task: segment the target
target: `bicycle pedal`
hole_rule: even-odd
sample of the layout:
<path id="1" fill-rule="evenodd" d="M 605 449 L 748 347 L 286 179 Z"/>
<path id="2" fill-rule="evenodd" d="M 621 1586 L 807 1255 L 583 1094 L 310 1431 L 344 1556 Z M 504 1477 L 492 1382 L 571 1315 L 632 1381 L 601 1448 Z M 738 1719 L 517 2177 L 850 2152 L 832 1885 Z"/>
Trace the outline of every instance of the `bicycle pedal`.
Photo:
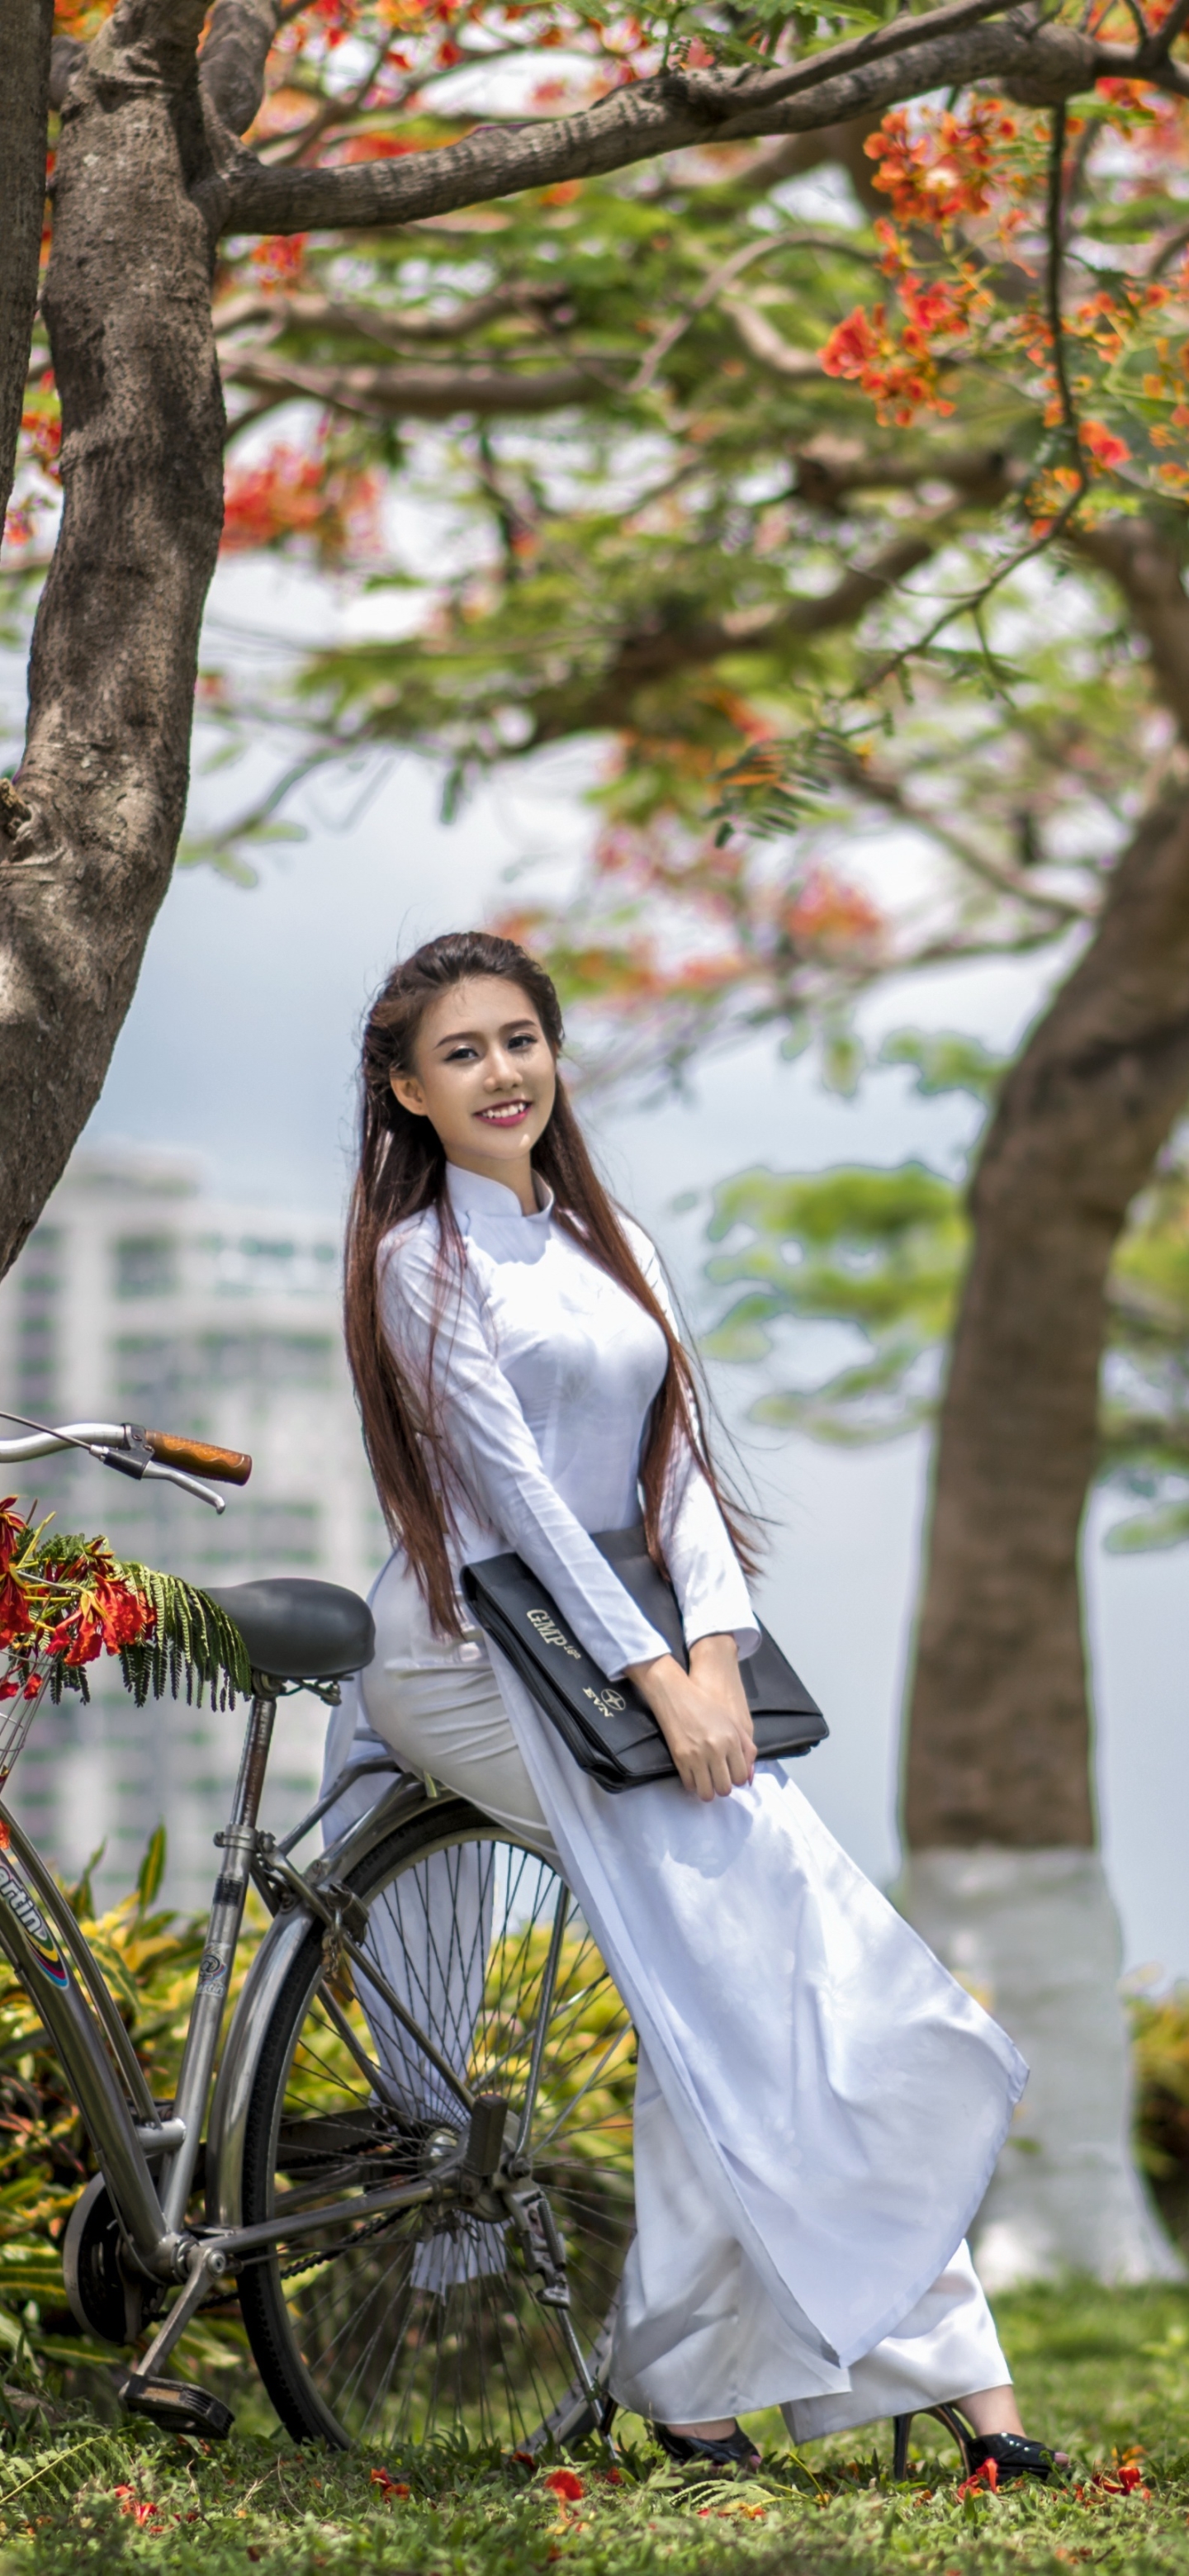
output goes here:
<path id="1" fill-rule="evenodd" d="M 163 2377 L 148 2377 L 116 2367 L 109 2374 L 116 2394 L 124 2408 L 144 2416 L 164 2429 L 201 2435 L 220 2441 L 230 2434 L 235 2420 L 232 2411 L 212 2394 L 199 2387 Z"/>

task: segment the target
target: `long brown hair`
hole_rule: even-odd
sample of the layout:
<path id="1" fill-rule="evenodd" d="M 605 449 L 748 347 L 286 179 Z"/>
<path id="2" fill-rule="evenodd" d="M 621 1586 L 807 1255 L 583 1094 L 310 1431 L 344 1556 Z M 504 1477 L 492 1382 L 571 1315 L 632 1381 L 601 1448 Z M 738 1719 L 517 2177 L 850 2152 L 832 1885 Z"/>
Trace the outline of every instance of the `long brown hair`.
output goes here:
<path id="1" fill-rule="evenodd" d="M 446 1637 L 459 1635 L 459 1618 L 447 1550 L 450 1476 L 431 1469 L 446 1447 L 434 1414 L 432 1385 L 417 1385 L 391 1348 L 379 1315 L 379 1255 L 385 1236 L 404 1219 L 432 1208 L 438 1211 L 443 1300 L 450 1263 L 460 1278 L 463 1249 L 445 1186 L 446 1156 L 430 1120 L 406 1111 L 391 1090 L 392 1071 L 413 1071 L 417 1036 L 426 1010 L 438 997 L 463 980 L 494 976 L 520 988 L 531 1001 L 556 1061 L 565 1036 L 557 993 L 545 969 L 515 942 L 479 931 L 446 935 L 427 943 L 393 969 L 368 1015 L 362 1046 L 359 1157 L 347 1227 L 345 1277 L 346 1341 L 369 1461 L 388 1530 L 409 1557 L 436 1630 Z M 552 1115 L 533 1153 L 533 1169 L 554 1193 L 556 1220 L 659 1326 L 669 1350 L 665 1377 L 651 1408 L 640 1469 L 649 1552 L 663 1565 L 659 1520 L 675 1441 L 684 1432 L 719 1504 L 742 1564 L 753 1571 L 753 1549 L 738 1512 L 722 1493 L 703 1438 L 690 1361 L 640 1268 L 613 1202 L 598 1178 L 571 1103 L 559 1082 Z"/>

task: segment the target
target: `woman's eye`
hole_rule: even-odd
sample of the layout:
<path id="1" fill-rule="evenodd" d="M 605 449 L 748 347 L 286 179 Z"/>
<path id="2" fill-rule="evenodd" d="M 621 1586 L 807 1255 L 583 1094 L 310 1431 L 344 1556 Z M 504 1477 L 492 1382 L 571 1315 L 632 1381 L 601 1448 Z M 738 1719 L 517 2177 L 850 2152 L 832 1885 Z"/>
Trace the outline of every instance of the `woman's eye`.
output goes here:
<path id="1" fill-rule="evenodd" d="M 535 1033 L 525 1032 L 513 1038 L 510 1042 L 510 1049 L 515 1050 L 524 1050 L 531 1049 L 536 1043 Z"/>
<path id="2" fill-rule="evenodd" d="M 476 1053 L 474 1048 L 462 1046 L 450 1051 L 445 1061 L 449 1063 L 466 1061 L 474 1058 Z"/>

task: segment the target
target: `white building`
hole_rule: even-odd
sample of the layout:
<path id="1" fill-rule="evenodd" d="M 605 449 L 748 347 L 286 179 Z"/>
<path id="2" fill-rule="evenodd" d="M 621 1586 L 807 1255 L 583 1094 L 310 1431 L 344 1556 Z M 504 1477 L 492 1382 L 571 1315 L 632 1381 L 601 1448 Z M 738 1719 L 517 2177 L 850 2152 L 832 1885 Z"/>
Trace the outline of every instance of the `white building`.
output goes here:
<path id="1" fill-rule="evenodd" d="M 107 1534 L 116 1552 L 206 1583 L 299 1572 L 366 1590 L 386 1551 L 342 1350 L 338 1233 L 311 1217 L 217 1201 L 204 1194 L 200 1168 L 184 1156 L 127 1147 L 79 1152 L 0 1292 L 0 1403 L 45 1422 L 108 1418 L 194 1435 L 254 1455 L 248 1488 L 228 1488 L 223 1516 L 169 1487 L 129 1481 L 79 1454 L 16 1471 L 23 1509 L 55 1510 L 59 1526 Z M 14 1782 L 16 1808 L 54 1864 L 75 1874 L 102 1845 L 95 1886 L 108 1903 L 131 1887 L 148 1837 L 163 1817 L 169 1832 L 168 1900 L 185 1908 L 206 1903 L 215 1867 L 212 1836 L 226 1816 L 244 1718 L 165 1699 L 137 1711 L 123 1690 L 116 1661 L 104 1658 L 89 1667 L 91 1707 L 68 1696 L 57 1711 L 43 1704 Z M 318 1777 L 326 1710 L 306 1695 L 280 1703 L 264 1821 L 294 1821 Z"/>

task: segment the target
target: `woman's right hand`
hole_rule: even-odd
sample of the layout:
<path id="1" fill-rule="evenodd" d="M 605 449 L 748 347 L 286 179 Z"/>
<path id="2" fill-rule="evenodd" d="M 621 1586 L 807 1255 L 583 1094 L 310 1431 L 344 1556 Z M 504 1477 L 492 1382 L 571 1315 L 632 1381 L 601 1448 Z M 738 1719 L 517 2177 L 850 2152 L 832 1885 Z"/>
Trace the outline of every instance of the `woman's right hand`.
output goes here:
<path id="1" fill-rule="evenodd" d="M 718 1658 L 695 1653 L 689 1674 L 670 1654 L 628 1669 L 627 1677 L 633 1681 L 660 1725 L 685 1789 L 706 1803 L 752 1781 L 756 1750 L 747 1706 L 731 1641 L 732 1672 L 720 1671 Z"/>

